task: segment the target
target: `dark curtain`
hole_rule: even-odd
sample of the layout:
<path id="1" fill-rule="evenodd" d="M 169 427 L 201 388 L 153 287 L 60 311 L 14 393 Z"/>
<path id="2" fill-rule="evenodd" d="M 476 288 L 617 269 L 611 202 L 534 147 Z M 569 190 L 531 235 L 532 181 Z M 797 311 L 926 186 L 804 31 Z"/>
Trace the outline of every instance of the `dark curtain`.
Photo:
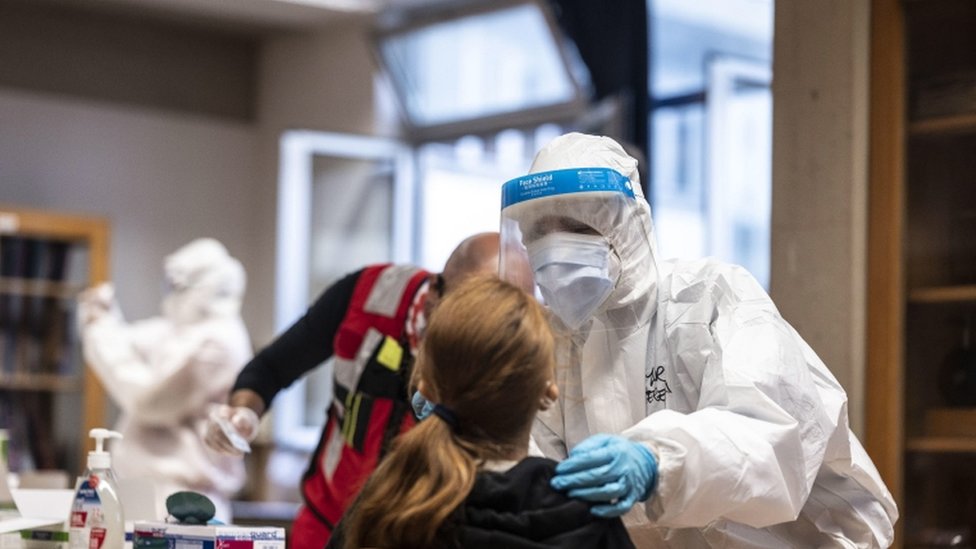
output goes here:
<path id="1" fill-rule="evenodd" d="M 648 118 L 649 114 L 647 0 L 549 0 L 549 4 L 564 32 L 576 45 L 583 61 L 589 69 L 597 100 L 616 95 L 623 98 L 627 107 L 624 117 L 624 135 L 617 136 L 628 141 L 640 151 L 643 160 L 649 158 Z M 649 182 L 642 177 L 642 185 L 647 186 Z"/>

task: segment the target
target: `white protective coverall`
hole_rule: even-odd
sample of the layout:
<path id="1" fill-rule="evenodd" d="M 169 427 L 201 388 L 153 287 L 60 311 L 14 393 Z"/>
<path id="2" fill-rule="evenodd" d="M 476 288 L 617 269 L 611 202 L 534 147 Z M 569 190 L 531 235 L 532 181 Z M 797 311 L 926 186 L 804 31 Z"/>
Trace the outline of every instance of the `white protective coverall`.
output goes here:
<path id="1" fill-rule="evenodd" d="M 245 273 L 240 263 L 216 239 L 196 239 L 165 258 L 164 271 L 169 288 L 162 304 L 163 315 L 128 324 L 121 315 L 110 285 L 98 286 L 83 293 L 78 307 L 84 356 L 121 412 L 117 429 L 125 438 L 112 444 L 113 466 L 119 478 L 148 478 L 155 482 L 158 509 L 165 516 L 165 498 L 176 491 L 189 490 L 204 494 L 214 501 L 218 520 L 231 520 L 230 497 L 244 485 L 244 467 L 240 459 L 218 453 L 205 446 L 202 437 L 211 404 L 223 403 L 239 371 L 252 355 L 250 340 L 239 313 L 245 286 Z"/>
<path id="2" fill-rule="evenodd" d="M 897 509 L 876 468 L 848 426 L 847 395 L 830 371 L 780 314 L 765 291 L 745 269 L 711 259 L 657 262 L 650 209 L 640 192 L 637 162 L 610 138 L 567 133 L 539 151 L 528 176 L 508 182 L 503 190 L 502 235 L 502 275 L 524 271 L 524 260 L 540 269 L 540 238 L 555 231 L 597 234 L 609 243 L 612 291 L 586 322 L 573 331 L 554 317 L 556 331 L 566 335 L 557 378 L 560 394 L 557 404 L 537 416 L 532 439 L 545 456 L 561 461 L 576 444 L 596 433 L 618 434 L 646 445 L 658 459 L 657 487 L 645 504 L 639 503 L 624 517 L 640 546 L 703 547 L 884 547 L 891 544 Z M 630 196 L 581 184 L 573 190 L 549 188 L 551 169 L 610 167 L 633 183 Z"/>

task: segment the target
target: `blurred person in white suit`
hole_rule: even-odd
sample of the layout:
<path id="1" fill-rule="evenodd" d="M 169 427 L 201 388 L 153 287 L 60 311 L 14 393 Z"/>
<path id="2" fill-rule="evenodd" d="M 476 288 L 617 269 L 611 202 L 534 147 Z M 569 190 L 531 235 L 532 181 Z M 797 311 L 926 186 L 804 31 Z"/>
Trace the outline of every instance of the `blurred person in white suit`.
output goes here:
<path id="1" fill-rule="evenodd" d="M 244 267 L 216 239 L 202 238 L 190 242 L 165 258 L 164 271 L 167 288 L 161 304 L 162 315 L 131 323 L 126 322 L 115 299 L 113 285 L 106 283 L 84 291 L 79 302 L 79 322 L 84 356 L 121 412 L 117 429 L 125 438 L 112 444 L 113 466 L 119 478 L 149 478 L 155 483 L 158 510 L 164 510 L 164 499 L 176 491 L 189 490 L 207 495 L 216 505 L 216 518 L 228 522 L 231 518 L 230 498 L 244 485 L 245 473 L 242 461 L 215 451 L 205 446 L 202 435 L 212 405 L 223 403 L 241 368 L 252 357 L 252 346 L 240 313 L 245 287 Z"/>

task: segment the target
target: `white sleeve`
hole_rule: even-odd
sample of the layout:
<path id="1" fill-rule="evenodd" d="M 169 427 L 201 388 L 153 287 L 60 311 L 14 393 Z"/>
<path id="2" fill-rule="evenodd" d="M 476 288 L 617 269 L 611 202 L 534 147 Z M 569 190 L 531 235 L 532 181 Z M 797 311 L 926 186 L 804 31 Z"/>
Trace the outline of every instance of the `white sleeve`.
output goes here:
<path id="1" fill-rule="evenodd" d="M 197 339 L 195 344 L 170 357 L 172 364 L 160 364 L 160 375 L 150 383 L 146 384 L 134 400 L 136 408 L 135 412 L 141 419 L 157 423 L 178 422 L 184 418 L 199 417 L 206 413 L 209 404 L 223 401 L 230 390 L 238 373 L 246 361 L 248 355 L 236 352 L 231 342 L 208 333 L 206 338 Z"/>
<path id="2" fill-rule="evenodd" d="M 659 472 L 657 490 L 645 507 L 649 518 L 663 527 L 703 527 L 715 520 L 722 518 L 759 528 L 795 519 L 805 504 L 823 460 L 826 445 L 836 425 L 825 414 L 800 347 L 788 325 L 769 307 L 746 307 L 726 313 L 727 318 L 680 328 L 697 332 L 676 335 L 713 342 L 695 351 L 706 353 L 697 410 L 687 414 L 666 410 L 654 413 L 623 433 L 628 438 L 646 443 L 658 456 Z"/>
<path id="3" fill-rule="evenodd" d="M 564 460 L 567 456 L 567 450 L 564 438 L 557 433 L 548 425 L 537 416 L 533 423 L 529 445 L 529 455 L 537 457 L 546 457 L 558 461 Z"/>
<path id="4" fill-rule="evenodd" d="M 111 398 L 123 411 L 130 411 L 134 406 L 133 398 L 152 382 L 150 359 L 138 351 L 133 343 L 133 327 L 125 322 L 115 305 L 110 312 L 94 316 L 80 327 L 82 349 L 85 360 L 100 380 Z"/>

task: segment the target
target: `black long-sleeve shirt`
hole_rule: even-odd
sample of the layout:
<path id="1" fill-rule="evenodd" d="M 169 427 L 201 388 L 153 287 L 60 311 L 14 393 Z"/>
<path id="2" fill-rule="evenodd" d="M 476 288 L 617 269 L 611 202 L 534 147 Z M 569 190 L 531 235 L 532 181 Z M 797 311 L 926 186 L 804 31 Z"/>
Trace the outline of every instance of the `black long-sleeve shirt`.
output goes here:
<path id="1" fill-rule="evenodd" d="M 232 390 L 247 389 L 255 391 L 269 408 L 277 393 L 333 355 L 333 342 L 338 328 L 346 313 L 356 284 L 363 270 L 346 276 L 326 289 L 308 309 L 305 314 L 274 341 L 259 352 L 241 371 Z"/>

